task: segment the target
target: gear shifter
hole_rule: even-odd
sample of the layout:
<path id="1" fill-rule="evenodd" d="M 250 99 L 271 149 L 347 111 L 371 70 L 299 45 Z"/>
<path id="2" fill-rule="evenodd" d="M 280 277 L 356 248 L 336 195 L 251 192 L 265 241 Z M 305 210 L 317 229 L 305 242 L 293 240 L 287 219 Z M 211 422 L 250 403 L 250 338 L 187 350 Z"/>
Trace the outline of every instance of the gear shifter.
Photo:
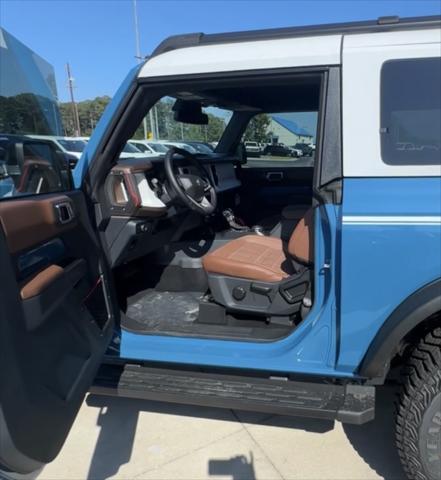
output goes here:
<path id="1" fill-rule="evenodd" d="M 260 225 L 255 225 L 251 227 L 251 231 L 253 232 L 257 235 L 261 236 L 265 236 L 265 233 L 263 227 Z"/>
<path id="2" fill-rule="evenodd" d="M 226 209 L 222 211 L 223 218 L 224 217 L 231 229 L 238 231 L 242 231 L 244 232 L 249 231 L 249 227 L 239 224 L 232 210 L 230 209 Z"/>

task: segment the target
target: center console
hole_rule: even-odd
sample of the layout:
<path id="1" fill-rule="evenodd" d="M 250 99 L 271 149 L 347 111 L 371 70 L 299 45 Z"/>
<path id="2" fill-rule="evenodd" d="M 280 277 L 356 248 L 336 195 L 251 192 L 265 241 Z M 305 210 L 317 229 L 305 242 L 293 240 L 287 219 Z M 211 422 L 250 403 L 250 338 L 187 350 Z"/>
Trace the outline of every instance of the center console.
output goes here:
<path id="1" fill-rule="evenodd" d="M 255 225 L 251 227 L 245 225 L 243 221 L 237 217 L 235 215 L 231 208 L 223 210 L 222 214 L 224 218 L 228 224 L 231 229 L 226 232 L 230 232 L 232 235 L 227 238 L 236 238 L 245 234 L 254 234 L 262 236 L 268 235 L 270 233 L 265 231 L 261 225 Z"/>

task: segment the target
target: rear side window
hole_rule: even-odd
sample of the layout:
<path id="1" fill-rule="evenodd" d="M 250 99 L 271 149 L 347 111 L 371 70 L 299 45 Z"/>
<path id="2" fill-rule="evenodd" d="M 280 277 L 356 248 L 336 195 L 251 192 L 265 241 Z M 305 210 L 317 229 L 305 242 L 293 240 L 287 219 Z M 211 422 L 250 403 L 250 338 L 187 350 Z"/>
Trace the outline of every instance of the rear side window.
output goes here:
<path id="1" fill-rule="evenodd" d="M 383 66 L 381 73 L 381 152 L 383 161 L 387 164 L 394 165 L 436 165 L 441 163 L 441 58 L 423 58 L 387 61 Z"/>

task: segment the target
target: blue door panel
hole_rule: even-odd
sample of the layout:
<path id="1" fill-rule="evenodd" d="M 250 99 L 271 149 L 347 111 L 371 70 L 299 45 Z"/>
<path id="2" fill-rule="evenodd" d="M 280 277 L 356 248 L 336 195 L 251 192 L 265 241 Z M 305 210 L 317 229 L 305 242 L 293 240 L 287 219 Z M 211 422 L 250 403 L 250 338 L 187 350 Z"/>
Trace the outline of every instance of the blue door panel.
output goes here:
<path id="1" fill-rule="evenodd" d="M 392 311 L 411 294 L 426 284 L 441 276 L 441 180 L 437 178 L 362 178 L 344 180 L 343 222 L 342 227 L 341 314 L 340 322 L 341 338 L 338 362 L 338 369 L 352 372 L 357 368 L 374 337 Z"/>

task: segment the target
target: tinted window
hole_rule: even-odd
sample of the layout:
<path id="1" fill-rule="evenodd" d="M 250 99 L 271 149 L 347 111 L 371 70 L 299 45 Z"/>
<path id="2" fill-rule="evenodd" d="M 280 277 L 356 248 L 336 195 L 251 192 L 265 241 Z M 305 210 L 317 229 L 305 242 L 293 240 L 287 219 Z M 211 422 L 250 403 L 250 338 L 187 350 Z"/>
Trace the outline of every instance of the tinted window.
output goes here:
<path id="1" fill-rule="evenodd" d="M 62 135 L 63 131 L 57 100 L 57 92 L 53 67 L 42 58 L 23 44 L 12 35 L 0 28 L 0 134 L 29 134 Z"/>
<path id="2" fill-rule="evenodd" d="M 441 152 L 441 58 L 426 58 L 422 59 L 396 60 L 387 62 L 383 65 L 381 75 L 381 148 L 383 161 L 388 164 L 399 165 L 427 165 L 440 164 Z"/>
<path id="3" fill-rule="evenodd" d="M 162 144 L 157 143 L 153 143 L 149 142 L 149 146 L 156 152 L 161 153 L 165 153 L 168 151 L 167 147 Z"/>
<path id="4" fill-rule="evenodd" d="M 140 143 L 135 143 L 131 144 L 134 145 L 139 151 L 144 152 L 150 152 L 147 146 L 144 145 Z"/>
<path id="5" fill-rule="evenodd" d="M 0 136 L 0 199 L 25 195 L 40 194 L 70 190 L 72 188 L 68 163 L 62 152 L 56 149 L 53 143 L 40 141 L 17 136 Z"/>
<path id="6" fill-rule="evenodd" d="M 126 153 L 140 153 L 140 150 L 132 144 L 126 143 L 122 151 Z"/>
<path id="7" fill-rule="evenodd" d="M 66 151 L 81 153 L 84 149 L 86 145 L 86 142 L 82 140 L 73 140 L 59 139 L 58 141 Z"/>

